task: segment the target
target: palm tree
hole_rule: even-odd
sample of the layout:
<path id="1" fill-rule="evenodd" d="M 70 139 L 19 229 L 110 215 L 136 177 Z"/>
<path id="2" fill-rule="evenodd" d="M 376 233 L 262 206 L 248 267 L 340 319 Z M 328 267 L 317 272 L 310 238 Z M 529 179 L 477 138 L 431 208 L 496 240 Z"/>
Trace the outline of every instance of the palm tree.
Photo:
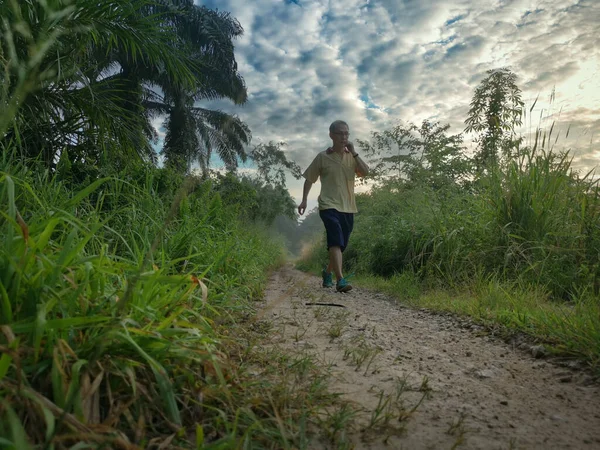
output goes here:
<path id="1" fill-rule="evenodd" d="M 238 73 L 232 40 L 242 34 L 243 30 L 240 24 L 227 13 L 215 11 L 196 5 L 190 0 L 164 0 L 149 4 L 140 9 L 139 14 L 159 19 L 161 28 L 171 30 L 178 37 L 170 44 L 186 54 L 193 77 L 192 81 L 174 78 L 160 66 L 142 64 L 131 58 L 127 52 L 121 52 L 114 56 L 121 69 L 118 76 L 128 87 L 126 104 L 128 109 L 139 117 L 145 115 L 146 121 L 144 131 L 152 130 L 148 119 L 158 116 L 167 116 L 164 124 L 167 130 L 163 153 L 166 163 L 181 172 L 190 171 L 194 162 L 198 162 L 204 173 L 208 169 L 212 152 L 216 151 L 229 169 L 237 167 L 238 157 L 245 161 L 246 157 L 244 146 L 250 142 L 250 132 L 246 125 L 235 116 L 194 106 L 195 102 L 208 99 L 228 98 L 236 104 L 243 104 L 248 97 L 243 78 Z"/>
<path id="2" fill-rule="evenodd" d="M 243 32 L 238 23 L 228 15 L 196 6 L 190 1 L 164 0 L 79 0 L 75 4 L 62 0 L 29 0 L 22 2 L 0 2 L 0 13 L 8 26 L 1 30 L 0 62 L 6 70 L 0 72 L 0 82 L 4 88 L 0 98 L 2 104 L 16 110 L 11 124 L 0 129 L 0 140 L 4 143 L 17 141 L 25 157 L 41 157 L 50 167 L 62 151 L 67 150 L 71 158 L 93 164 L 99 163 L 106 157 L 128 159 L 133 155 L 149 159 L 156 155 L 149 144 L 157 135 L 149 120 L 160 114 L 169 114 L 169 135 L 174 136 L 183 129 L 177 119 L 185 114 L 197 137 L 195 142 L 180 136 L 169 140 L 170 145 L 165 152 L 168 160 L 183 154 L 188 165 L 195 159 L 207 162 L 213 148 L 226 157 L 233 152 L 237 156 L 243 156 L 243 144 L 249 140 L 248 128 L 234 117 L 193 107 L 193 100 L 227 97 L 240 104 L 246 100 L 246 88 L 237 71 L 231 39 Z"/>
<path id="3" fill-rule="evenodd" d="M 247 160 L 244 148 L 250 141 L 250 130 L 239 118 L 220 111 L 210 110 L 194 106 L 197 101 L 226 98 L 237 104 L 243 104 L 247 99 L 247 93 L 243 78 L 239 74 L 234 54 L 233 40 L 243 33 L 241 25 L 227 13 L 211 10 L 188 1 L 172 1 L 176 14 L 166 15 L 168 22 L 174 26 L 177 34 L 190 52 L 196 63 L 193 68 L 197 84 L 191 89 L 167 81 L 159 84 L 164 97 L 144 103 L 150 110 L 167 114 L 165 122 L 166 135 L 163 153 L 167 164 L 181 171 L 189 171 L 193 163 L 197 161 L 205 174 L 209 167 L 211 156 L 214 150 L 230 170 L 236 168 L 238 159 Z"/>
<path id="4" fill-rule="evenodd" d="M 244 150 L 244 145 L 249 143 L 250 132 L 247 126 L 237 117 L 218 111 L 192 106 L 193 98 L 184 94 L 172 100 L 174 104 L 168 110 L 168 116 L 165 122 L 166 134 L 163 152 L 167 164 L 181 172 L 190 171 L 194 162 L 198 162 L 205 177 L 210 165 L 210 159 L 214 149 L 228 169 L 232 170 L 237 167 L 238 157 L 245 162 L 247 156 Z"/>

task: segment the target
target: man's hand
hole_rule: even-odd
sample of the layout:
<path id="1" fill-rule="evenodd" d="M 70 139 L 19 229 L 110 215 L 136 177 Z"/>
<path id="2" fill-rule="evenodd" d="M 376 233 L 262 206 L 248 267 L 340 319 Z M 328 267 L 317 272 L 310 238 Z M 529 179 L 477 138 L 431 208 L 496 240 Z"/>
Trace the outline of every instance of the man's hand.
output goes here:
<path id="1" fill-rule="evenodd" d="M 307 206 L 307 202 L 306 201 L 302 201 L 298 207 L 298 213 L 301 215 L 303 215 L 305 211 Z"/>
<path id="2" fill-rule="evenodd" d="M 357 157 L 357 153 L 354 148 L 353 142 L 347 142 L 346 147 L 351 153 L 354 158 L 355 156 L 356 164 L 356 170 L 355 168 L 356 174 L 360 177 L 365 177 L 369 173 L 369 169 L 365 162 L 359 157 Z"/>
<path id="3" fill-rule="evenodd" d="M 354 156 L 356 154 L 353 143 L 352 142 L 348 142 L 346 145 L 346 147 L 350 153 Z"/>

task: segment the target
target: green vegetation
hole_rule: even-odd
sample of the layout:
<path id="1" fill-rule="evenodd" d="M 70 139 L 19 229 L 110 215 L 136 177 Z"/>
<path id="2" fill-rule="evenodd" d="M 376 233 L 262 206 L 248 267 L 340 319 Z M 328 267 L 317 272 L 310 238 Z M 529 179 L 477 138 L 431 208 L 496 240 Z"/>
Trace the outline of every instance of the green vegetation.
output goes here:
<path id="1" fill-rule="evenodd" d="M 56 0 L 12 1 L 0 2 L 0 86 L 0 147 L 0 449 L 124 448 L 306 448 L 310 428 L 320 422 L 319 409 L 332 403 L 323 374 L 313 367 L 308 378 L 291 358 L 261 345 L 269 330 L 252 321 L 253 301 L 261 296 L 269 270 L 283 261 L 282 243 L 265 232 L 277 216 L 295 217 L 293 202 L 285 187 L 282 170 L 296 171 L 276 144 L 263 145 L 246 154 L 250 131 L 237 117 L 196 107 L 195 100 L 225 98 L 243 104 L 247 94 L 235 62 L 232 40 L 243 32 L 240 25 L 226 13 L 212 11 L 188 1 L 110 0 L 103 2 Z M 158 168 L 152 144 L 157 135 L 150 120 L 165 118 L 164 168 Z M 263 178 L 237 176 L 235 167 L 248 156 L 254 159 Z M 226 174 L 210 173 L 209 162 L 214 150 L 229 169 Z"/>
<path id="2" fill-rule="evenodd" d="M 283 228 L 295 219 L 294 204 L 285 186 L 284 170 L 298 177 L 300 169 L 286 159 L 279 143 L 268 143 L 246 153 L 251 131 L 237 117 L 195 106 L 202 99 L 227 99 L 239 105 L 247 99 L 246 87 L 237 70 L 232 41 L 242 33 L 241 25 L 227 14 L 196 5 L 190 0 L 29 0 L 0 2 L 0 148 L 0 449 L 124 448 L 307 448 L 312 431 L 320 424 L 333 440 L 342 439 L 352 412 L 327 392 L 326 377 L 305 354 L 298 359 L 262 345 L 271 326 L 253 319 L 253 301 L 261 296 L 269 270 L 283 261 L 282 243 L 265 233 L 275 222 Z M 365 153 L 378 158 L 375 190 L 359 198 L 362 214 L 346 259 L 350 266 L 372 280 L 416 303 L 461 311 L 523 329 L 597 365 L 600 356 L 598 199 L 596 182 L 571 171 L 569 156 L 553 154 L 541 132 L 532 148 L 522 148 L 512 134 L 520 115 L 514 111 L 520 100 L 510 72 L 487 78 L 473 107 L 472 130 L 483 131 L 478 161 L 465 157 L 461 136 L 447 136 L 448 127 L 430 123 L 373 134 L 373 143 L 363 143 Z M 372 429 L 411 414 L 395 397 L 382 395 L 372 419 Z M 359 342 L 344 355 L 360 370 L 370 371 L 378 351 Z M 166 134 L 162 168 L 157 165 L 155 120 L 163 121 Z M 234 169 L 249 156 L 259 169 L 257 177 L 239 176 Z M 327 331 L 332 340 L 341 336 L 346 318 L 340 316 Z M 226 174 L 210 172 L 213 152 L 226 164 Z M 324 419 L 323 406 L 334 406 L 339 411 Z M 438 296 L 441 288 L 457 293 L 452 298 Z M 303 226 L 309 235 L 315 223 L 307 218 Z M 298 327 L 296 342 L 309 329 Z"/>
<path id="3" fill-rule="evenodd" d="M 107 0 L 100 3 L 89 0 L 29 0 L 24 2 L 12 0 L 0 3 L 1 29 L 0 70 L 0 103 L 7 106 L 0 123 L 1 141 L 17 143 L 21 155 L 39 159 L 51 169 L 59 158 L 66 158 L 84 174 L 92 166 L 106 166 L 108 162 L 122 166 L 132 158 L 157 159 L 151 144 L 158 136 L 150 120 L 163 118 L 167 136 L 163 153 L 166 163 L 181 173 L 197 163 L 206 171 L 213 151 L 217 152 L 228 168 L 235 168 L 239 159 L 247 157 L 242 147 L 251 138 L 248 128 L 237 117 L 196 107 L 194 100 L 223 98 L 242 104 L 247 96 L 244 82 L 237 70 L 232 40 L 243 32 L 240 24 L 226 13 L 213 11 L 195 4 L 192 0 L 153 1 L 149 0 Z"/>
<path id="4" fill-rule="evenodd" d="M 213 434 L 221 432 L 214 421 L 219 414 L 232 418 L 240 412 L 230 402 L 231 411 L 219 403 L 232 394 L 230 363 L 220 335 L 235 324 L 236 314 L 248 309 L 247 301 L 260 293 L 265 277 L 265 269 L 278 263 L 279 247 L 258 232 L 242 225 L 231 208 L 224 205 L 211 182 L 195 184 L 191 180 L 167 203 L 172 194 L 159 192 L 164 170 L 144 170 L 140 181 L 113 177 L 101 179 L 80 190 L 69 189 L 62 181 L 9 164 L 0 170 L 0 200 L 4 208 L 0 260 L 3 336 L 2 381 L 4 422 L 3 436 L 11 436 L 16 448 L 26 448 L 23 434 L 38 443 L 78 442 L 88 433 L 105 435 L 103 439 L 91 437 L 90 441 L 124 441 L 124 435 L 140 444 L 158 436 L 171 434 L 195 424 Z M 210 392 L 218 398 L 200 400 Z M 211 407 L 202 414 L 193 411 Z M 104 424 L 104 431 L 94 426 Z"/>
<path id="5" fill-rule="evenodd" d="M 581 357 L 597 368 L 600 364 L 600 231 L 599 227 L 600 199 L 597 181 L 591 174 L 582 175 L 572 169 L 569 153 L 554 152 L 551 145 L 552 131 L 538 130 L 531 146 L 527 148 L 512 132 L 521 115 L 514 110 L 520 103 L 513 76 L 506 70 L 482 80 L 485 89 L 475 91 L 472 114 L 492 117 L 485 127 L 472 116 L 466 123 L 482 132 L 477 153 L 471 158 L 462 145 L 462 135 L 448 136 L 447 127 L 426 122 L 421 126 L 401 126 L 373 135 L 370 142 L 361 142 L 362 151 L 372 156 L 376 186 L 369 193 L 357 196 L 359 212 L 350 245 L 345 254 L 345 272 L 355 271 L 363 283 L 396 294 L 402 301 L 421 306 L 469 314 L 482 321 L 499 323 L 530 334 L 551 345 L 560 353 Z M 320 269 L 327 257 L 321 245 L 302 263 L 302 267 Z M 512 103 L 506 107 L 488 101 L 495 91 L 490 85 L 496 83 L 499 91 L 504 92 L 506 83 L 511 86 L 503 99 Z"/>

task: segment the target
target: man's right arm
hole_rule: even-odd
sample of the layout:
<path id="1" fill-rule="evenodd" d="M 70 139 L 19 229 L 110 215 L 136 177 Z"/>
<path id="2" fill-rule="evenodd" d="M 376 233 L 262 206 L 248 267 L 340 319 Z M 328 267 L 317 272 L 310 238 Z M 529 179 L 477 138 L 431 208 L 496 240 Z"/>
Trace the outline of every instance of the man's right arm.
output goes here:
<path id="1" fill-rule="evenodd" d="M 298 207 L 298 211 L 300 215 L 303 215 L 306 209 L 307 203 L 307 198 L 313 184 L 317 181 L 320 174 L 321 168 L 321 163 L 320 154 L 315 157 L 315 158 L 304 173 L 305 181 L 303 189 L 303 194 L 302 201 Z"/>
<path id="2" fill-rule="evenodd" d="M 306 209 L 307 205 L 307 198 L 313 184 L 313 183 L 306 179 L 304 184 L 302 201 L 298 207 L 298 211 L 300 215 L 303 215 Z"/>

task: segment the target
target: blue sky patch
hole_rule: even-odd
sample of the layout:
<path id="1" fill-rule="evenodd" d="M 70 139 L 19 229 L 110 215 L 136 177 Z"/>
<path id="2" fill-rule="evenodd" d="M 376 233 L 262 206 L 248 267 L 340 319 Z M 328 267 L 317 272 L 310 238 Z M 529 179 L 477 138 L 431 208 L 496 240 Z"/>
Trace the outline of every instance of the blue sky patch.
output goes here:
<path id="1" fill-rule="evenodd" d="M 447 27 L 461 20 L 467 16 L 465 15 L 459 15 L 445 22 L 444 26 Z"/>
<path id="2" fill-rule="evenodd" d="M 533 11 L 529 10 L 526 11 L 521 18 L 524 18 L 532 14 L 538 14 L 544 11 L 545 10 L 541 9 L 538 8 Z"/>
<path id="3" fill-rule="evenodd" d="M 362 89 L 359 98 L 365 105 L 367 109 L 380 109 L 380 107 L 374 103 L 370 97 L 369 98 L 368 92 L 366 89 Z"/>
<path id="4" fill-rule="evenodd" d="M 456 39 L 457 35 L 453 35 L 449 37 L 448 38 L 439 40 L 434 42 L 436 44 L 442 45 L 446 45 L 452 42 Z"/>

